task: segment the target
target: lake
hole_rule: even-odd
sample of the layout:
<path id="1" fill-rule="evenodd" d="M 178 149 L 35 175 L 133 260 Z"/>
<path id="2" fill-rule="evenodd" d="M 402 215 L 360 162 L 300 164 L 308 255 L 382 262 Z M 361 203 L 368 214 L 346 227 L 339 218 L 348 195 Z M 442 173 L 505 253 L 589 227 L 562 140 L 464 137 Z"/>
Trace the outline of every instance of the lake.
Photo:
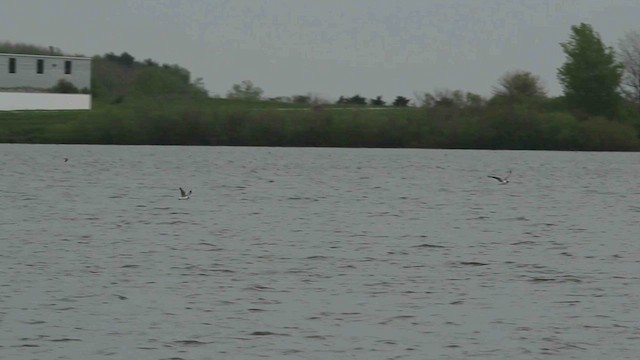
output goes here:
<path id="1" fill-rule="evenodd" d="M 0 233 L 0 359 L 175 359 L 637 359 L 640 349 L 640 153 L 605 153 L 391 149 L 357 149 L 32 145 L 0 144 L 2 171 Z M 501 185 L 487 175 L 504 176 L 511 169 L 510 184 Z M 190 200 L 179 200 L 178 187 L 194 190 Z"/>

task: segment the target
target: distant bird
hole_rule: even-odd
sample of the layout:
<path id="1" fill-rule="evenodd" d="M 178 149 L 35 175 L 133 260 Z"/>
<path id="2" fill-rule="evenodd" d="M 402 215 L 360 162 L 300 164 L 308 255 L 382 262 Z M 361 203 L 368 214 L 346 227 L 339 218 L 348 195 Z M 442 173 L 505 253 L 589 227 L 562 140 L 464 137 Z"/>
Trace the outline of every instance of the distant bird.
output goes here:
<path id="1" fill-rule="evenodd" d="M 190 189 L 189 192 L 185 192 L 185 190 L 180 187 L 179 186 L 180 194 L 179 200 L 185 200 L 189 199 L 192 192 Z"/>
<path id="2" fill-rule="evenodd" d="M 68 158 L 64 158 L 64 162 L 67 162 L 68 160 Z"/>
<path id="3" fill-rule="evenodd" d="M 505 184 L 509 183 L 509 181 L 508 179 L 512 172 L 513 171 L 509 170 L 508 174 L 503 178 L 496 176 L 487 176 L 490 178 L 496 179 L 501 185 L 505 185 Z"/>

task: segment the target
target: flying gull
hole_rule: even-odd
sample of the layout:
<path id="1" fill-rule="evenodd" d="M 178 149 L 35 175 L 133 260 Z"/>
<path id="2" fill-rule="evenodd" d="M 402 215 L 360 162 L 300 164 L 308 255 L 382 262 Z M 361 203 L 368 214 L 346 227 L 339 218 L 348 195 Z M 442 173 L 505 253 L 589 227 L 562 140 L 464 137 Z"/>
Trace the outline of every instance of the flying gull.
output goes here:
<path id="1" fill-rule="evenodd" d="M 509 181 L 508 179 L 512 172 L 513 171 L 509 170 L 508 174 L 503 178 L 496 176 L 489 176 L 487 177 L 495 179 L 502 185 L 509 183 Z"/>
<path id="2" fill-rule="evenodd" d="M 180 195 L 179 200 L 184 200 L 189 199 L 192 192 L 190 189 L 188 192 L 185 192 L 180 186 L 179 191 L 180 189 Z"/>

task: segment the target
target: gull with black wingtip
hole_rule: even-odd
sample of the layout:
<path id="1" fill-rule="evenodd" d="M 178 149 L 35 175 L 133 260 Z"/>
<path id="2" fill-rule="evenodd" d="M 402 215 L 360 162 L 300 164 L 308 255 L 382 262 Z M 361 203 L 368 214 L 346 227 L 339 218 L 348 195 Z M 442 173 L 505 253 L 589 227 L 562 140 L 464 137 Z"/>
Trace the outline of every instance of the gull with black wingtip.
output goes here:
<path id="1" fill-rule="evenodd" d="M 180 194 L 179 200 L 185 200 L 189 199 L 191 194 L 192 194 L 192 191 L 190 189 L 188 192 L 184 192 L 186 191 L 180 187 L 179 186 Z"/>
<path id="2" fill-rule="evenodd" d="M 508 179 L 512 172 L 510 169 L 508 173 L 505 177 L 502 178 L 497 176 L 487 176 L 490 178 L 496 179 L 501 185 L 505 185 L 505 184 L 509 183 L 509 181 Z"/>

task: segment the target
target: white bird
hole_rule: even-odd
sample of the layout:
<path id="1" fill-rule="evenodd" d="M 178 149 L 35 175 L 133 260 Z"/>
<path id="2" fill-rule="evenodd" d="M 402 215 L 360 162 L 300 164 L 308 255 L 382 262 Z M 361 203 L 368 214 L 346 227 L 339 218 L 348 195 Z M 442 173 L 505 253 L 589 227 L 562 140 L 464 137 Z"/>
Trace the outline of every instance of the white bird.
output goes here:
<path id="1" fill-rule="evenodd" d="M 186 192 L 180 187 L 179 186 L 180 194 L 179 200 L 185 200 L 189 199 L 192 192 L 190 189 L 189 192 Z"/>
<path id="2" fill-rule="evenodd" d="M 496 176 L 487 176 L 490 178 L 496 179 L 501 185 L 505 185 L 505 184 L 509 183 L 509 181 L 508 179 L 512 172 L 513 171 L 509 170 L 508 174 L 503 178 Z"/>

